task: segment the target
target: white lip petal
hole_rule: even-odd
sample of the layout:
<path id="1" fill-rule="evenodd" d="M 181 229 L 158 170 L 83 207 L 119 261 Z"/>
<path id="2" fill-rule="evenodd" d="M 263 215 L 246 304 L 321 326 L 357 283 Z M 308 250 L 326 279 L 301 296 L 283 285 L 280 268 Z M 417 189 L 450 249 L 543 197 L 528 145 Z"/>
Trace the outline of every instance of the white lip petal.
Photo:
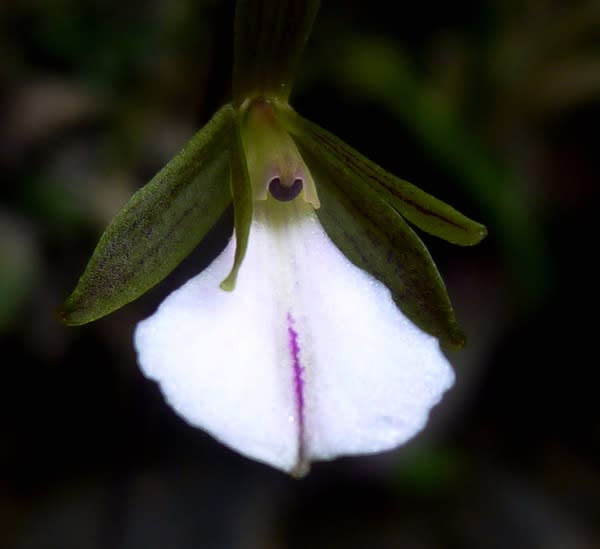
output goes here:
<path id="1" fill-rule="evenodd" d="M 284 470 L 292 470 L 297 460 L 297 433 L 293 403 L 289 393 L 292 378 L 287 364 L 286 329 L 272 326 L 271 320 L 275 315 L 275 308 L 266 291 L 268 283 L 258 277 L 250 279 L 255 258 L 250 253 L 245 262 L 234 293 L 223 291 L 218 286 L 228 272 L 233 258 L 233 240 L 210 267 L 169 296 L 153 316 L 139 323 L 135 333 L 135 345 L 140 366 L 146 376 L 157 381 L 169 404 L 192 425 L 204 429 L 225 444 L 248 456 Z"/>
<path id="2" fill-rule="evenodd" d="M 209 268 L 170 295 L 152 316 L 139 324 L 134 337 L 139 363 L 146 376 L 158 381 L 167 400 L 189 423 L 203 429 L 240 453 L 286 471 L 304 472 L 311 461 L 351 454 L 371 453 L 393 448 L 411 438 L 425 425 L 429 411 L 453 383 L 454 375 L 436 340 L 416 327 L 394 305 L 389 290 L 368 274 L 352 265 L 327 237 L 310 206 L 301 200 L 283 204 L 270 199 L 256 204 L 247 252 L 233 292 L 220 291 L 219 284 L 227 274 L 233 258 L 233 241 Z"/>

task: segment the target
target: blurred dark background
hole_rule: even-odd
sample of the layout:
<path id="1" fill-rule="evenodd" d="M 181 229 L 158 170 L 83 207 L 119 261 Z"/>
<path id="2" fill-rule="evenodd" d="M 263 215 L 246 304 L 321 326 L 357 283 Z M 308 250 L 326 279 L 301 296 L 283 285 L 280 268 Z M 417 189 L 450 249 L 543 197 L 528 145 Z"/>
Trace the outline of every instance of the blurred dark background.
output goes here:
<path id="1" fill-rule="evenodd" d="M 600 108 L 600 1 L 506 0 L 402 3 L 325 0 L 299 72 L 292 103 L 301 113 L 327 128 L 389 170 L 413 182 L 488 226 L 490 236 L 478 247 L 462 249 L 424 237 L 443 274 L 469 342 L 465 350 L 450 357 L 457 371 L 457 385 L 434 411 L 427 429 L 405 447 L 383 455 L 316 464 L 308 477 L 298 481 L 235 454 L 179 420 L 137 368 L 131 338 L 135 323 L 152 312 L 162 298 L 212 259 L 228 239 L 231 223 L 229 216 L 172 276 L 138 301 L 92 325 L 67 329 L 55 319 L 55 310 L 72 289 L 106 224 L 132 193 L 154 175 L 229 96 L 233 3 L 212 1 L 14 0 L 0 4 L 0 329 L 2 360 L 0 435 L 0 546 L 11 549 L 94 548 L 544 548 L 600 548 L 600 430 L 597 381 L 596 254 Z"/>

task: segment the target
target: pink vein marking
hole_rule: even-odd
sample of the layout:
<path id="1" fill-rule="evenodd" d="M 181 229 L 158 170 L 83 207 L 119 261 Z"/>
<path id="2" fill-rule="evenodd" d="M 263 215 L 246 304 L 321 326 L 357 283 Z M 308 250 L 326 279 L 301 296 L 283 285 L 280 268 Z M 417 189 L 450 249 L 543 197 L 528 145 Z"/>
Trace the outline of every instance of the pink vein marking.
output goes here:
<path id="1" fill-rule="evenodd" d="M 305 430 L 304 417 L 304 409 L 305 405 L 303 373 L 304 369 L 300 361 L 300 347 L 298 341 L 298 334 L 293 326 L 295 322 L 290 312 L 287 313 L 288 334 L 288 345 L 292 360 L 294 389 L 296 405 L 296 412 L 298 424 L 298 436 L 299 440 L 298 453 L 298 460 L 301 464 L 304 460 L 304 434 Z"/>

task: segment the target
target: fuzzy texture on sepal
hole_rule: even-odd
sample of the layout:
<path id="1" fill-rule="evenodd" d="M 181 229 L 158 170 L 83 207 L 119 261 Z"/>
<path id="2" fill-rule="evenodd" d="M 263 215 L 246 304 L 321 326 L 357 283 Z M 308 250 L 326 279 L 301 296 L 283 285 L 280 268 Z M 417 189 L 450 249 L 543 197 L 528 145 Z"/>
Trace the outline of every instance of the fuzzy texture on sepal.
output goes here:
<path id="1" fill-rule="evenodd" d="M 367 184 L 359 180 L 346 178 L 344 173 L 339 171 L 336 164 L 324 161 L 312 151 L 302 149 L 319 183 L 319 195 L 323 205 L 317 212 L 318 217 L 329 237 L 347 258 L 382 282 L 391 292 L 392 298 L 403 313 L 422 329 L 439 339 L 446 348 L 459 349 L 464 346 L 465 336 L 459 327 L 443 280 L 427 248 L 398 212 L 387 203 Z"/>
<path id="2" fill-rule="evenodd" d="M 239 105 L 247 98 L 260 97 L 272 97 L 287 103 L 290 94 L 297 66 L 311 30 L 320 4 L 319 0 L 238 0 L 236 7 L 235 24 L 233 82 L 233 92 L 234 104 Z"/>
<path id="3" fill-rule="evenodd" d="M 212 118 L 156 176 L 136 193 L 116 216 L 103 234 L 78 284 L 58 314 L 67 325 L 80 325 L 99 319 L 139 297 L 169 274 L 199 243 L 222 215 L 231 201 L 230 180 L 230 138 L 234 112 L 231 105 L 225 105 Z"/>
<path id="4" fill-rule="evenodd" d="M 479 243 L 488 233 L 485 226 L 467 217 L 442 201 L 423 191 L 414 185 L 389 173 L 348 145 L 331 133 L 310 121 L 300 116 L 288 106 L 278 108 L 282 123 L 304 149 L 310 151 L 337 172 L 338 177 L 355 185 L 371 189 L 384 201 L 410 222 L 422 230 L 456 245 L 468 246 Z"/>

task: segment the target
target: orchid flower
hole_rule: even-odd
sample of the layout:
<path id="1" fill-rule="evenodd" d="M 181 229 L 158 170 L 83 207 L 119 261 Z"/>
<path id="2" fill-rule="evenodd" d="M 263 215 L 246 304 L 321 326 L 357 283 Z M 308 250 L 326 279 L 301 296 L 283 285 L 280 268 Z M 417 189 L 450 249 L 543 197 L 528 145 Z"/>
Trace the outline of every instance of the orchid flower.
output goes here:
<path id="1" fill-rule="evenodd" d="M 405 220 L 427 232 L 459 245 L 473 245 L 485 237 L 485 228 L 407 182 L 384 171 L 330 133 L 297 114 L 288 103 L 293 74 L 318 8 L 318 2 L 296 0 L 268 3 L 253 0 L 237 3 L 232 102 L 222 107 L 173 160 L 131 198 L 104 233 L 82 277 L 61 311 L 66 324 L 84 324 L 105 315 L 140 296 L 172 271 L 203 238 L 232 201 L 234 212 L 234 233 L 227 247 L 209 267 L 170 295 L 151 317 L 139 323 L 134 336 L 139 364 L 146 376 L 157 381 L 166 399 L 179 415 L 240 453 L 298 476 L 307 472 L 312 461 L 388 450 L 406 442 L 424 427 L 430 410 L 452 384 L 455 376 L 440 346 L 459 348 L 463 343 L 445 287 L 428 251 Z"/>

